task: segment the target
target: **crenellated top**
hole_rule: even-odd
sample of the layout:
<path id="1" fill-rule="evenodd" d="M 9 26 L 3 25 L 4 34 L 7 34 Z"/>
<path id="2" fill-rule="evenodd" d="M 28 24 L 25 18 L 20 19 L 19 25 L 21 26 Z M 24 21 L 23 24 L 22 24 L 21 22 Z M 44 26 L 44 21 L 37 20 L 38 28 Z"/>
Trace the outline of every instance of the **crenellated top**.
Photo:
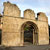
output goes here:
<path id="1" fill-rule="evenodd" d="M 46 15 L 44 14 L 46 13 L 40 12 L 36 14 L 38 15 L 37 16 L 38 20 L 44 21 L 48 21 L 48 19 Z"/>
<path id="2" fill-rule="evenodd" d="M 35 15 L 34 11 L 30 9 L 26 9 L 24 12 L 24 18 L 35 19 Z"/>
<path id="3" fill-rule="evenodd" d="M 6 15 L 12 17 L 22 17 L 20 16 L 21 12 L 20 10 L 16 4 L 13 4 L 9 2 L 4 2 L 3 6 L 4 4 L 4 14 L 2 15 Z M 24 16 L 23 14 L 24 18 L 36 20 L 36 19 L 42 21 L 48 21 L 48 19 L 46 15 L 44 14 L 46 13 L 41 12 L 37 13 L 37 18 L 35 18 L 35 14 L 33 10 L 29 9 L 26 9 L 24 12 Z"/>
<path id="4" fill-rule="evenodd" d="M 3 6 L 4 4 L 4 15 L 11 16 L 20 17 L 20 10 L 17 5 L 13 4 L 9 2 L 4 2 Z"/>

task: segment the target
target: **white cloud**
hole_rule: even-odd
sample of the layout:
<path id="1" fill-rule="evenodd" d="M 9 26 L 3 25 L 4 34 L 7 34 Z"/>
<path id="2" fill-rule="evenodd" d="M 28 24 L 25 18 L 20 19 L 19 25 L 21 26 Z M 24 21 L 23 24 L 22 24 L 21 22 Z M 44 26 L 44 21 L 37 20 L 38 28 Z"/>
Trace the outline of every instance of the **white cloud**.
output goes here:
<path id="1" fill-rule="evenodd" d="M 44 7 L 45 6 L 50 6 L 50 0 L 38 0 L 40 6 Z"/>
<path id="2" fill-rule="evenodd" d="M 0 14 L 2 11 L 2 7 L 0 5 Z"/>
<path id="3" fill-rule="evenodd" d="M 49 23 L 48 21 L 49 25 L 50 25 L 50 7 L 33 7 L 29 5 L 24 4 L 26 5 L 23 5 L 19 4 L 21 5 L 18 4 L 19 7 L 22 11 L 22 15 L 23 17 L 23 12 L 24 10 L 29 8 L 33 10 L 35 10 L 33 11 L 37 14 L 39 12 L 44 12 L 48 18 Z"/>
<path id="4" fill-rule="evenodd" d="M 49 2 L 50 0 L 37 0 L 40 2 Z"/>
<path id="5" fill-rule="evenodd" d="M 27 3 L 23 4 L 21 4 L 25 1 L 27 1 L 27 2 L 31 1 L 32 2 L 36 0 L 3 0 L 6 1 L 10 1 L 11 3 L 15 3 L 16 1 L 16 3 L 22 11 L 22 16 L 23 14 L 23 12 L 24 10 L 29 8 L 35 11 L 35 13 L 42 12 L 46 13 L 46 16 L 47 14 L 49 21 L 48 19 L 50 25 L 50 6 L 49 8 L 50 5 L 48 5 L 48 2 L 50 4 L 49 1 L 50 3 L 50 0 L 37 0 L 40 6 L 38 7 L 30 5 L 32 3 L 28 4 L 30 3 L 26 4 Z M 2 6 L 0 6 L 1 7 L 0 10 L 0 14 L 2 11 Z M 1 5 L 4 3 L 2 2 L 0 4 Z M 18 3 L 20 4 L 17 4 Z"/>
<path id="6" fill-rule="evenodd" d="M 21 2 L 24 2 L 24 0 L 6 0 L 4 1 L 9 1 L 13 3 L 14 2 L 19 2 L 17 3 Z"/>

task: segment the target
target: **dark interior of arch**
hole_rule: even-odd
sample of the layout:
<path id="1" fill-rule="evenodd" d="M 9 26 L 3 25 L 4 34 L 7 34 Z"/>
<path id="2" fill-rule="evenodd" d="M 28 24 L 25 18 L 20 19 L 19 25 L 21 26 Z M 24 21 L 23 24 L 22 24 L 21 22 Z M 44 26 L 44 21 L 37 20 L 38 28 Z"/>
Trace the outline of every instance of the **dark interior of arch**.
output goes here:
<path id="1" fill-rule="evenodd" d="M 29 25 L 28 26 L 26 25 L 24 32 L 24 42 L 29 42 L 33 44 L 33 28 L 34 30 L 33 26 Z"/>
<path id="2" fill-rule="evenodd" d="M 28 21 L 30 22 L 26 22 L 24 28 L 24 40 L 25 44 L 29 43 L 27 44 L 33 44 L 33 29 L 35 32 L 36 26 L 33 22 Z"/>

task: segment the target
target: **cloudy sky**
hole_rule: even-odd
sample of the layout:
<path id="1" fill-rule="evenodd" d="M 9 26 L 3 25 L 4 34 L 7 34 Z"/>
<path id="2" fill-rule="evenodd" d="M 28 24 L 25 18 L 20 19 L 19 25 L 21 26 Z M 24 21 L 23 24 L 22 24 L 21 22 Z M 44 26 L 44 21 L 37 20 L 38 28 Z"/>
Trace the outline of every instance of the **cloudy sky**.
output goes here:
<path id="1" fill-rule="evenodd" d="M 15 4 L 18 5 L 18 6 L 22 12 L 21 12 L 23 15 L 23 11 L 26 9 L 30 9 L 34 10 L 34 11 L 37 15 L 38 12 L 42 12 L 46 13 L 46 14 L 48 18 L 49 23 L 48 21 L 49 25 L 50 23 L 50 0 L 0 0 L 0 13 L 2 13 L 4 7 L 3 6 L 3 2 L 10 1 L 10 2 Z M 21 16 L 22 16 L 22 15 L 21 14 Z"/>

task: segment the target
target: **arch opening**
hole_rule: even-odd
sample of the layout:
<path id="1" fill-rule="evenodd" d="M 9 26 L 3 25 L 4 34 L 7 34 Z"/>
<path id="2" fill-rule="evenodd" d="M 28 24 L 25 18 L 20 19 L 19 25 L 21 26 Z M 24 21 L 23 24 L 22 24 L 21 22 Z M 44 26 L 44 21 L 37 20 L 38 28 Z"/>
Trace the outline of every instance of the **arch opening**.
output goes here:
<path id="1" fill-rule="evenodd" d="M 38 28 L 36 24 L 30 21 L 28 21 L 24 23 L 21 28 L 21 38 L 23 45 L 33 45 L 31 44 L 36 45 L 38 44 Z"/>

